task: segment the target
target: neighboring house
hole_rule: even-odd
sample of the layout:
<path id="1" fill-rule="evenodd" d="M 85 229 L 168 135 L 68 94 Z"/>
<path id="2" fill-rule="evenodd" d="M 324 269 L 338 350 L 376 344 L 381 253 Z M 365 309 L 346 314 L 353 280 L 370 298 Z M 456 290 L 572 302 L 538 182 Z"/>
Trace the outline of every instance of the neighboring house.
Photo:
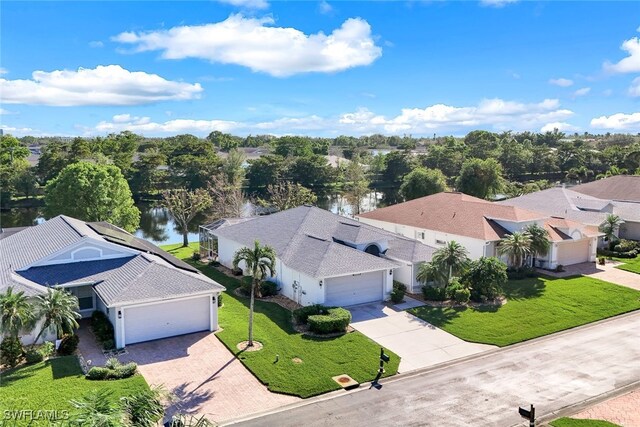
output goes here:
<path id="1" fill-rule="evenodd" d="M 499 204 L 506 205 L 543 212 L 549 215 L 559 216 L 588 225 L 597 227 L 603 223 L 609 214 L 618 215 L 624 222 L 620 228 L 618 235 L 623 238 L 640 240 L 640 201 L 632 201 L 628 202 L 610 199 L 600 198 L 578 192 L 581 186 L 566 188 L 560 187 L 552 188 L 528 194 L 499 202 Z M 640 179 L 626 182 L 629 196 L 639 191 L 629 188 L 636 183 L 640 188 Z M 604 244 L 601 238 L 600 245 Z M 595 183 L 583 184 L 588 185 Z"/>
<path id="2" fill-rule="evenodd" d="M 597 229 L 574 221 L 516 207 L 498 204 L 456 192 L 443 192 L 361 214 L 357 217 L 361 222 L 409 237 L 433 246 L 441 247 L 450 241 L 455 241 L 463 245 L 469 252 L 470 258 L 498 256 L 497 247 L 501 239 L 513 232 L 523 230 L 526 226 L 535 223 L 545 228 L 549 234 L 549 239 L 552 243 L 549 253 L 537 258 L 545 268 L 554 268 L 558 265 L 568 265 L 596 260 L 597 239 L 600 234 Z"/>
<path id="3" fill-rule="evenodd" d="M 283 295 L 303 305 L 318 304 L 342 306 L 385 300 L 391 291 L 394 279 L 406 284 L 409 290 L 416 292 L 420 289 L 415 277 L 420 263 L 430 261 L 434 249 L 413 240 L 369 226 L 316 207 L 302 206 L 270 215 L 261 216 L 242 222 L 214 228 L 208 231 L 217 237 L 218 259 L 222 265 L 232 269 L 234 254 L 242 247 L 253 247 L 255 240 L 274 249 L 277 255 L 275 277 L 271 279 L 277 283 Z"/>
<path id="4" fill-rule="evenodd" d="M 224 287 L 205 276 L 193 267 L 146 241 L 138 238 L 106 222 L 90 223 L 60 215 L 34 227 L 30 227 L 0 239 L 0 293 L 10 286 L 33 297 L 46 292 L 47 287 L 61 286 L 79 299 L 79 314 L 87 318 L 96 310 L 104 311 L 114 326 L 116 346 L 120 348 L 130 344 L 200 331 L 218 329 L 217 299 Z M 23 337 L 23 342 L 33 341 L 37 331 Z"/>

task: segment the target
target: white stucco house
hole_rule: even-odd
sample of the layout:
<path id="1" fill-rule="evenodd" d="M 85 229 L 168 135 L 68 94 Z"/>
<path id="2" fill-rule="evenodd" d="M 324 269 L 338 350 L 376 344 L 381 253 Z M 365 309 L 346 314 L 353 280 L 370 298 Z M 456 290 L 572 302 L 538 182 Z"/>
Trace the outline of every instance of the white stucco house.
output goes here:
<path id="1" fill-rule="evenodd" d="M 212 331 L 218 329 L 218 296 L 225 288 L 201 273 L 196 269 L 146 241 L 138 238 L 117 227 L 105 222 L 89 223 L 61 215 L 36 226 L 0 233 L 0 293 L 11 287 L 32 297 L 47 291 L 47 287 L 59 286 L 78 297 L 80 315 L 89 318 L 96 309 L 104 312 L 114 326 L 116 347 L 121 348 L 131 344 L 206 330 Z M 38 331 L 26 332 L 21 338 L 25 344 L 31 343 Z"/>
<path id="2" fill-rule="evenodd" d="M 501 239 L 515 231 L 520 231 L 530 224 L 536 223 L 547 230 L 552 245 L 548 254 L 538 258 L 544 267 L 553 269 L 558 265 L 569 265 L 584 262 L 595 261 L 599 233 L 596 227 L 589 226 L 570 220 L 512 206 L 497 204 L 456 192 L 442 192 L 358 215 L 357 219 L 361 222 L 412 238 L 431 246 L 440 247 L 453 240 L 463 245 L 468 250 L 471 260 L 483 257 L 499 256 L 496 248 Z"/>
<path id="3" fill-rule="evenodd" d="M 253 247 L 255 240 L 272 247 L 276 253 L 276 274 L 271 280 L 277 283 L 282 294 L 303 305 L 320 304 L 335 306 L 344 306 L 386 300 L 391 292 L 394 279 L 404 283 L 410 291 L 419 292 L 419 285 L 415 278 L 420 263 L 430 261 L 434 248 L 411 239 L 370 226 L 316 207 L 301 206 L 270 215 L 256 217 L 240 222 L 230 221 L 200 228 L 203 233 L 212 233 L 217 239 L 217 259 L 224 266 L 232 268 L 234 255 L 241 247 Z"/>

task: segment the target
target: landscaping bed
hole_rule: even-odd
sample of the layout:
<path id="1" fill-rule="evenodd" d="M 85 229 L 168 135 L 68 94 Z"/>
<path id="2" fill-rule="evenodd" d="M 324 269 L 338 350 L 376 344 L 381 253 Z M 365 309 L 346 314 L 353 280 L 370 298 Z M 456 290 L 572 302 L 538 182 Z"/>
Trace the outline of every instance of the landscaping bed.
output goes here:
<path id="1" fill-rule="evenodd" d="M 237 355 L 243 364 L 271 391 L 299 396 L 305 398 L 341 388 L 331 377 L 346 373 L 360 383 L 371 381 L 376 377 L 380 350 L 379 345 L 357 331 L 330 338 L 305 335 L 295 330 L 290 311 L 274 303 L 259 300 L 255 300 L 254 325 L 254 339 L 265 345 L 262 350 L 255 352 L 242 352 L 237 349 L 237 344 L 247 339 L 248 315 L 248 298 L 236 295 L 233 291 L 241 285 L 238 278 L 228 276 L 212 266 L 199 263 L 194 263 L 202 272 L 227 288 L 224 298 L 224 308 L 219 311 L 219 324 L 222 330 L 216 335 L 232 353 Z M 196 243 L 189 248 L 182 248 L 178 245 L 171 245 L 163 248 L 179 258 L 190 262 L 191 253 L 198 248 Z M 392 360 L 387 364 L 385 376 L 394 375 L 397 371 L 400 359 L 396 354 L 387 351 Z"/>
<path id="2" fill-rule="evenodd" d="M 509 302 L 501 307 L 468 308 L 464 307 L 420 307 L 409 310 L 414 315 L 466 341 L 505 346 L 567 329 L 628 312 L 640 309 L 640 292 L 632 289 L 588 277 L 579 276 L 567 278 L 535 278 L 508 282 L 505 288 L 505 296 Z"/>

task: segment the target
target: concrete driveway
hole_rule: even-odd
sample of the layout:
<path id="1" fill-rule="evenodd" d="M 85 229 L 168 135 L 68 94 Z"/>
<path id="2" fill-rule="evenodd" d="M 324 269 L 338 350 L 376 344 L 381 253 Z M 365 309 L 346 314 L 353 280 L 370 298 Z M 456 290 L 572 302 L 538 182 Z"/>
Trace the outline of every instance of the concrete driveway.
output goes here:
<path id="1" fill-rule="evenodd" d="M 462 340 L 408 313 L 403 310 L 423 305 L 418 301 L 406 297 L 406 302 L 396 306 L 389 306 L 379 303 L 361 305 L 348 308 L 352 315 L 352 327 L 364 334 L 384 347 L 389 349 L 402 357 L 398 372 L 405 372 L 438 364 L 474 354 L 480 353 L 496 347 L 489 345 L 470 343 Z"/>
<path id="2" fill-rule="evenodd" d="M 150 385 L 162 385 L 176 396 L 177 400 L 167 411 L 168 416 L 178 413 L 203 415 L 212 421 L 218 422 L 280 407 L 301 400 L 296 397 L 272 393 L 251 374 L 242 364 L 212 333 L 203 332 L 126 346 L 127 353 L 117 357 L 122 362 L 135 361 L 138 365 L 138 369 Z M 81 328 L 79 332 L 80 336 L 80 351 L 85 358 L 92 361 L 92 365 L 103 365 L 106 359 L 99 350 L 88 328 Z"/>
<path id="3" fill-rule="evenodd" d="M 635 273 L 619 269 L 614 267 L 623 264 L 616 261 L 607 261 L 604 266 L 596 263 L 583 263 L 567 266 L 565 266 L 565 271 L 558 273 L 556 272 L 540 271 L 544 274 L 556 277 L 564 277 L 576 275 L 582 275 L 587 276 L 634 289 L 640 290 L 640 275 Z"/>

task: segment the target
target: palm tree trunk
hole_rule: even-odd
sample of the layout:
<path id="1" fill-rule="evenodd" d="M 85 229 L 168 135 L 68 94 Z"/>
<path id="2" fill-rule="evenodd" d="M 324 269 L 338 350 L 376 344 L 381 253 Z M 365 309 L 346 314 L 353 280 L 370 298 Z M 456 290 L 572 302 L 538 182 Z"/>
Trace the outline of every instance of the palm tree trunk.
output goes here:
<path id="1" fill-rule="evenodd" d="M 256 282 L 254 278 L 252 278 L 252 283 L 250 299 L 250 311 L 249 315 L 248 338 L 248 347 L 253 347 L 253 325 L 254 303 L 254 298 L 255 288 Z"/>
<path id="2" fill-rule="evenodd" d="M 40 339 L 42 335 L 48 327 L 45 321 L 42 328 L 36 337 L 33 343 L 34 345 L 37 344 L 38 340 Z"/>

